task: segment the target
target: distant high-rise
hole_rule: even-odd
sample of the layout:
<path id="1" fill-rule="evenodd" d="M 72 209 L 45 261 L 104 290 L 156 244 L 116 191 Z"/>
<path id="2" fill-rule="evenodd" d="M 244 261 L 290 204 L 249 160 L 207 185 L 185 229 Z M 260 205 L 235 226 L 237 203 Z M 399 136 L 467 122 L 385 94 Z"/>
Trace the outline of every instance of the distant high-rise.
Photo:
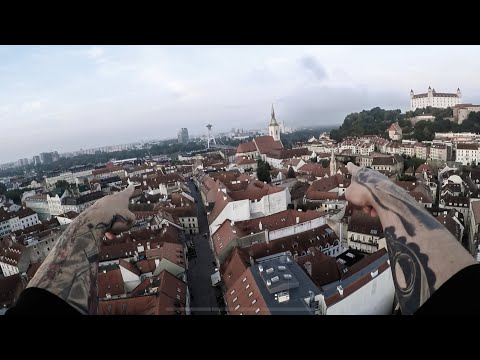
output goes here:
<path id="1" fill-rule="evenodd" d="M 185 144 L 187 144 L 189 141 L 188 129 L 186 128 L 181 128 L 181 129 L 178 134 L 178 143 Z"/>
<path id="2" fill-rule="evenodd" d="M 57 160 L 59 159 L 54 160 L 54 157 L 56 157 L 54 152 L 47 152 L 45 153 L 40 153 L 40 159 L 42 164 L 49 164 Z M 58 153 L 57 154 L 58 156 Z"/>
<path id="3" fill-rule="evenodd" d="M 37 165 L 41 163 L 40 156 L 34 156 L 33 159 L 33 164 L 36 165 Z"/>

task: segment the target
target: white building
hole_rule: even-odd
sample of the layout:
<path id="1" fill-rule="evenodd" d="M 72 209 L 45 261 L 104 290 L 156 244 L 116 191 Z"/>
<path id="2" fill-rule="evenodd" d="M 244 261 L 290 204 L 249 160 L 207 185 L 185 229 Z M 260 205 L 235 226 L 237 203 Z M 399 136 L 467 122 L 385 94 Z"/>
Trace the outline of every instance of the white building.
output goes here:
<path id="1" fill-rule="evenodd" d="M 4 211 L 0 212 L 0 236 L 13 232 L 24 229 L 28 227 L 36 225 L 40 223 L 37 213 L 32 210 L 28 208 L 24 208 L 15 212 L 10 212 L 8 213 Z"/>
<path id="2" fill-rule="evenodd" d="M 468 244 L 470 253 L 474 256 L 476 256 L 477 248 L 477 240 L 479 231 L 480 217 L 480 199 L 471 199 L 469 208 L 470 220 Z"/>
<path id="3" fill-rule="evenodd" d="M 93 171 L 93 166 L 82 166 L 80 167 L 73 168 L 68 171 L 60 173 L 56 173 L 48 175 L 45 180 L 48 187 L 53 187 L 56 183 L 56 182 L 61 180 L 66 181 L 71 184 L 76 184 L 76 179 L 82 177 L 91 176 Z"/>
<path id="4" fill-rule="evenodd" d="M 380 241 L 383 237 L 383 230 L 380 222 L 378 218 L 373 218 L 359 210 L 354 210 L 350 219 L 348 226 L 347 238 L 349 247 L 365 253 L 374 253 L 380 249 Z"/>
<path id="5" fill-rule="evenodd" d="M 456 162 L 459 162 L 463 165 L 469 165 L 474 163 L 477 164 L 479 157 L 479 151 L 478 144 L 470 143 L 458 143 L 456 147 Z"/>
<path id="6" fill-rule="evenodd" d="M 457 104 L 453 109 L 453 117 L 455 121 L 459 124 L 461 124 L 464 120 L 468 118 L 469 114 L 472 112 L 479 112 L 480 110 L 480 105 L 466 104 Z"/>
<path id="7" fill-rule="evenodd" d="M 291 201 L 290 193 L 288 188 L 275 187 L 271 187 L 262 193 L 256 194 L 256 191 L 240 191 L 236 193 L 227 194 L 220 190 L 218 191 L 217 200 L 211 214 L 209 214 L 210 230 L 211 234 L 215 233 L 218 228 L 225 220 L 240 221 L 248 220 L 253 218 L 271 215 L 286 210 Z"/>
<path id="8" fill-rule="evenodd" d="M 413 90 L 410 91 L 410 109 L 413 111 L 419 108 L 425 108 L 429 106 L 437 108 L 444 108 L 453 107 L 458 104 L 462 103 L 462 94 L 459 88 L 458 88 L 456 93 L 438 93 L 433 89 L 429 86 L 427 93 L 423 93 L 415 95 Z"/>
<path id="9" fill-rule="evenodd" d="M 336 282 L 322 287 L 324 291 L 323 295 L 324 301 L 321 308 L 326 308 L 326 315 L 392 315 L 395 293 L 392 272 L 390 268 L 390 261 L 387 253 L 383 251 L 378 253 L 383 255 L 375 260 L 359 271 L 340 282 Z"/>
<path id="10" fill-rule="evenodd" d="M 402 130 L 398 123 L 392 123 L 388 130 L 389 136 L 389 138 L 396 141 L 400 141 L 402 138 Z"/>
<path id="11" fill-rule="evenodd" d="M 100 191 L 89 193 L 75 198 L 70 196 L 67 190 L 60 198 L 57 194 L 54 198 L 47 194 L 36 195 L 25 199 L 25 205 L 37 213 L 40 220 L 48 220 L 53 216 L 64 214 L 70 211 L 80 213 L 93 204 L 97 200 L 105 195 Z"/>
<path id="12" fill-rule="evenodd" d="M 434 160 L 447 161 L 447 147 L 445 144 L 441 143 L 433 143 L 430 147 L 429 159 Z"/>

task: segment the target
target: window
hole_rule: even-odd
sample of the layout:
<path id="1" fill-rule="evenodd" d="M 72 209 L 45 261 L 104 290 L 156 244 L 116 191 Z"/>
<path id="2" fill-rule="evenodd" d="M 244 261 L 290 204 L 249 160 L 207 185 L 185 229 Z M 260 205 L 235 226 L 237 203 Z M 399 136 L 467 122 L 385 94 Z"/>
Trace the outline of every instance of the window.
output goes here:
<path id="1" fill-rule="evenodd" d="M 235 291 L 235 289 L 233 289 L 230 294 L 231 294 L 232 296 Z"/>
<path id="2" fill-rule="evenodd" d="M 250 292 L 248 296 L 249 297 L 251 297 L 253 294 L 253 292 Z"/>
<path id="3" fill-rule="evenodd" d="M 176 294 L 178 295 L 176 296 L 179 301 L 180 299 L 180 295 Z"/>
<path id="4" fill-rule="evenodd" d="M 247 290 L 250 286 L 250 284 L 247 284 L 246 288 Z"/>
<path id="5" fill-rule="evenodd" d="M 260 309 L 258 307 L 255 311 L 255 313 L 261 312 L 260 311 Z"/>
<path id="6" fill-rule="evenodd" d="M 246 277 L 241 281 L 244 282 L 247 280 L 247 277 Z"/>
<path id="7" fill-rule="evenodd" d="M 235 303 L 237 301 L 238 297 L 236 297 L 233 299 L 233 303 Z"/>
<path id="8" fill-rule="evenodd" d="M 258 300 L 254 299 L 251 304 L 254 305 L 257 301 Z"/>
<path id="9" fill-rule="evenodd" d="M 237 305 L 235 308 L 235 310 L 238 310 L 240 306 L 241 305 Z"/>

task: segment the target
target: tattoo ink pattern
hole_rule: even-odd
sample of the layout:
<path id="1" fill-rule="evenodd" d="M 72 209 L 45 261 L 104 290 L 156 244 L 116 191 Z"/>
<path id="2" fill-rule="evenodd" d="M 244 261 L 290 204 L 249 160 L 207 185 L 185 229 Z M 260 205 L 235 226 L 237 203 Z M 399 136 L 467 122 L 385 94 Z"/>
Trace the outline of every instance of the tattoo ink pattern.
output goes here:
<path id="1" fill-rule="evenodd" d="M 407 244 L 406 237 L 396 237 L 394 226 L 389 226 L 384 231 L 391 260 L 391 267 L 394 281 L 397 291 L 397 297 L 401 307 L 403 314 L 413 314 L 431 295 L 435 291 L 434 286 L 436 279 L 435 273 L 428 267 L 428 256 L 420 252 L 418 245 L 411 242 Z M 403 275 L 404 281 L 398 281 L 399 270 Z"/>
<path id="2" fill-rule="evenodd" d="M 387 246 L 391 262 L 391 267 L 398 300 L 403 314 L 413 314 L 431 295 L 435 290 L 436 275 L 428 266 L 428 256 L 422 253 L 414 237 L 420 227 L 428 231 L 444 230 L 442 225 L 422 208 L 418 204 L 405 190 L 391 182 L 386 176 L 375 171 L 361 167 L 353 178 L 356 183 L 361 186 L 370 194 L 372 199 L 381 211 L 390 212 L 396 216 L 403 229 L 390 226 L 384 229 Z M 408 235 L 398 237 L 397 230 Z M 403 275 L 404 282 L 398 278 Z"/>
<path id="3" fill-rule="evenodd" d="M 83 314 L 95 314 L 97 310 L 97 279 L 100 244 L 106 231 L 118 232 L 130 229 L 136 216 L 128 210 L 128 200 L 134 191 L 134 186 L 129 186 L 126 190 L 100 199 L 88 209 L 71 222 L 59 239 L 27 287 L 36 287 L 45 289 L 60 297 Z"/>

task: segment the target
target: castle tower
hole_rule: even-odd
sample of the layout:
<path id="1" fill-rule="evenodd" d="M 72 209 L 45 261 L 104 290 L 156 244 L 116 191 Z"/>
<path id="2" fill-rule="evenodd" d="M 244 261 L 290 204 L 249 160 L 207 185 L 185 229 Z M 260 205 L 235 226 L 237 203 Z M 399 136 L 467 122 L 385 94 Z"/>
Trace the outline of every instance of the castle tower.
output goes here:
<path id="1" fill-rule="evenodd" d="M 428 97 L 433 97 L 433 92 L 431 87 L 429 85 L 428 92 Z"/>
<path id="2" fill-rule="evenodd" d="M 414 92 L 413 89 L 411 89 L 410 93 L 410 97 L 412 100 L 414 96 Z"/>
<path id="3" fill-rule="evenodd" d="M 334 176 L 336 173 L 337 172 L 336 163 L 334 152 L 334 151 L 332 148 L 330 163 L 330 176 Z"/>
<path id="4" fill-rule="evenodd" d="M 275 120 L 275 116 L 273 104 L 272 105 L 272 109 L 271 118 L 269 126 L 269 135 L 272 136 L 275 141 L 280 141 L 280 127 L 276 119 Z"/>
<path id="5" fill-rule="evenodd" d="M 457 88 L 457 94 L 458 98 L 461 98 L 462 96 L 462 94 L 459 88 Z"/>

